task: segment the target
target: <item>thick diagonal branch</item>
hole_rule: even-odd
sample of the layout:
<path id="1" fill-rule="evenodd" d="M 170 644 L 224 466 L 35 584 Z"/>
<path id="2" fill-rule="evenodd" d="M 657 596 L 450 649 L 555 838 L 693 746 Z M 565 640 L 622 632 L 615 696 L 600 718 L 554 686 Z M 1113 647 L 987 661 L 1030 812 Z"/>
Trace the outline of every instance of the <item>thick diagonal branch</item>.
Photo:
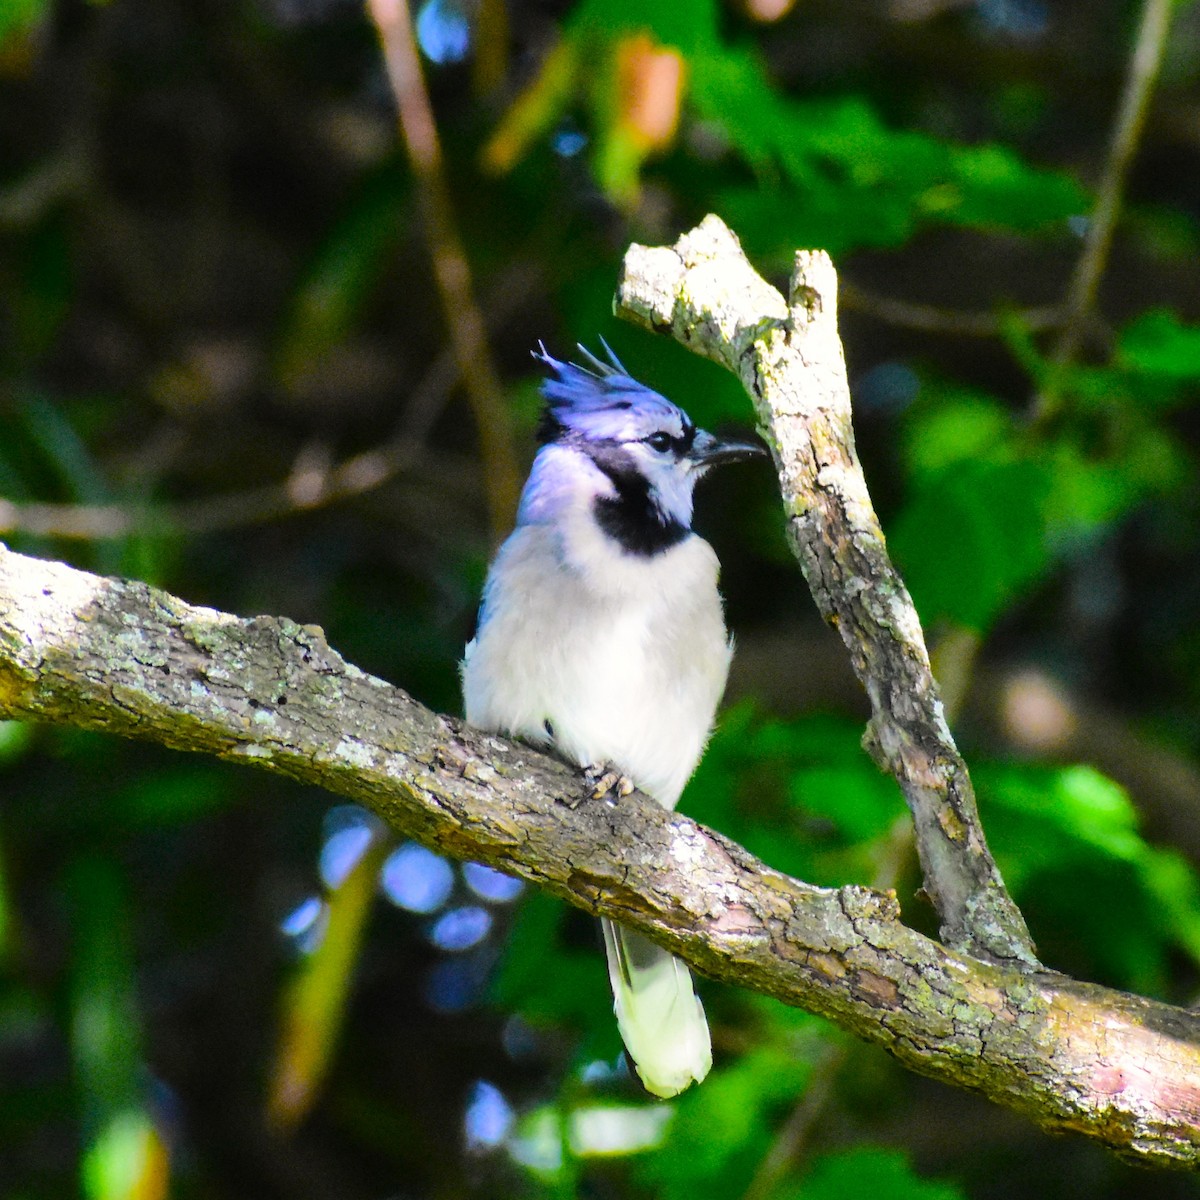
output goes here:
<path id="1" fill-rule="evenodd" d="M 750 394 L 779 471 L 789 537 L 822 615 L 841 635 L 873 707 L 866 743 L 878 763 L 898 780 L 912 812 L 926 890 L 939 913 L 943 937 L 950 945 L 995 958 L 1036 965 L 1036 955 L 1022 916 L 1007 893 L 985 841 L 967 768 L 947 727 L 916 610 L 890 559 L 855 451 L 848 381 L 836 323 L 837 277 L 830 259 L 822 252 L 798 252 L 788 301 L 753 270 L 733 233 L 713 215 L 671 247 L 631 247 L 626 255 L 616 300 L 617 313 L 678 340 L 736 373 Z"/>
<path id="2" fill-rule="evenodd" d="M 1078 1130 L 1148 1164 L 1200 1166 L 1200 1015 L 1056 976 L 968 958 L 906 928 L 893 897 L 863 888 L 819 889 L 781 875 L 726 839 L 635 794 L 615 806 L 585 800 L 577 773 L 553 759 L 429 711 L 398 690 L 342 661 L 317 629 L 270 616 L 246 620 L 189 604 L 142 584 L 105 579 L 0 548 L 0 716 L 99 729 L 257 766 L 360 801 L 400 831 L 454 856 L 482 861 L 523 877 L 585 910 L 619 919 L 667 946 L 703 973 L 820 1013 L 919 1071 L 1008 1104 L 1049 1128 Z"/>

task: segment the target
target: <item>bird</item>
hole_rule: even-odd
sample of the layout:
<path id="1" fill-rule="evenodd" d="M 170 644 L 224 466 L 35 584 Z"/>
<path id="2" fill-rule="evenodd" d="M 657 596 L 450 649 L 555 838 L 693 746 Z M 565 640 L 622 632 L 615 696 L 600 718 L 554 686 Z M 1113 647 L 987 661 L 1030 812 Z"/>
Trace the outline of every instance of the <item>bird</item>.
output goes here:
<path id="1" fill-rule="evenodd" d="M 514 530 L 498 549 L 485 581 L 475 636 L 466 648 L 461 672 L 467 723 L 551 750 L 583 770 L 596 798 L 641 790 L 668 810 L 674 809 L 706 746 L 728 674 L 734 644 L 725 625 L 716 552 L 692 529 L 694 485 L 714 466 L 766 453 L 760 444 L 720 438 L 697 427 L 681 408 L 633 378 L 602 339 L 606 361 L 578 346 L 586 365 L 556 360 L 540 342 L 533 356 L 547 368 L 536 455 L 522 493 Z M 707 1020 L 686 964 L 638 933 L 601 919 L 617 1023 L 629 1057 L 648 1092 L 665 1099 L 706 1076 L 713 1060 Z"/>

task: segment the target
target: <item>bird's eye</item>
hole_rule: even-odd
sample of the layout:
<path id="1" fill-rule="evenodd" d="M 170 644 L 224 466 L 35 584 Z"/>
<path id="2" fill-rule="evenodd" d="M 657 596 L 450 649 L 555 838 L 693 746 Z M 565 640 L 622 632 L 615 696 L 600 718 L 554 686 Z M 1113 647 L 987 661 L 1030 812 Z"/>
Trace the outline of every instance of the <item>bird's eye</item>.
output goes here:
<path id="1" fill-rule="evenodd" d="M 659 452 L 663 452 L 671 448 L 672 444 L 672 439 L 669 434 L 660 431 L 650 435 L 645 439 L 646 443 L 653 449 Z"/>

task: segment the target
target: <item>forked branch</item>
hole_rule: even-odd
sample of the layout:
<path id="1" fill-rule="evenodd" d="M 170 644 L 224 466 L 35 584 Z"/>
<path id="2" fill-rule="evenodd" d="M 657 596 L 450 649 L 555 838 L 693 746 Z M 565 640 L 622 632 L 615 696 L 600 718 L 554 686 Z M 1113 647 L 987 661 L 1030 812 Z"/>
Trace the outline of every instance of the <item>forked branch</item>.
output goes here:
<path id="1" fill-rule="evenodd" d="M 949 732 L 914 605 L 889 556 L 854 447 L 849 386 L 836 318 L 837 275 L 825 253 L 798 251 L 787 300 L 753 270 L 733 233 L 712 214 L 670 248 L 632 246 L 626 254 L 616 299 L 617 314 L 664 333 L 736 373 L 753 399 L 760 424 L 775 457 L 790 540 L 822 615 L 840 634 L 871 701 L 872 715 L 865 742 L 878 764 L 897 778 L 912 812 L 925 887 L 940 916 L 942 937 L 952 947 L 997 960 L 1037 965 L 1036 953 L 1020 912 L 1009 897 L 985 841 L 967 768 Z"/>

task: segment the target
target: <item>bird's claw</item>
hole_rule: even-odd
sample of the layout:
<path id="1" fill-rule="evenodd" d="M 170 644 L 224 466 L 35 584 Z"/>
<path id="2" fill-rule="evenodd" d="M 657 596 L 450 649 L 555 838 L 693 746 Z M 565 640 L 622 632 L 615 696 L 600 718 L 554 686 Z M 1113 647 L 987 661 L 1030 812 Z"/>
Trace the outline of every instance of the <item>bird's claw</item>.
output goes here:
<path id="1" fill-rule="evenodd" d="M 630 795 L 636 789 L 633 781 L 607 763 L 593 763 L 584 767 L 583 772 L 586 781 L 591 790 L 591 799 L 601 799 L 607 797 L 614 799 Z"/>

